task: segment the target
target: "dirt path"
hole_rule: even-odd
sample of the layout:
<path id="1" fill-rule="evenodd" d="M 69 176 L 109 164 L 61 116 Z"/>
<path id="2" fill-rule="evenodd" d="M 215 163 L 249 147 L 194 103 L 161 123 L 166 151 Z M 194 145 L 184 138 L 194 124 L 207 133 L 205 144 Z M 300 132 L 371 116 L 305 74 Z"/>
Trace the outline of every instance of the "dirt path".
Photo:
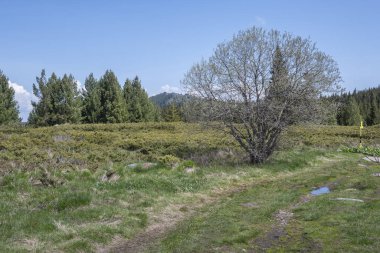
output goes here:
<path id="1" fill-rule="evenodd" d="M 250 244 L 254 246 L 254 250 L 248 251 L 249 252 L 265 252 L 274 247 L 279 245 L 280 240 L 283 238 L 287 240 L 286 236 L 289 236 L 286 231 L 288 224 L 292 222 L 294 213 L 293 214 L 293 210 L 312 200 L 315 196 L 310 194 L 306 194 L 308 195 L 301 196 L 299 200 L 294 204 L 291 205 L 285 209 L 281 209 L 274 214 L 275 221 L 270 230 L 264 235 L 252 241 Z M 311 244 L 310 248 L 307 249 L 307 252 L 322 252 L 321 246 L 318 243 L 309 241 L 309 244 Z M 334 184 L 333 182 L 329 185 Z"/>
<path id="2" fill-rule="evenodd" d="M 207 205 L 215 204 L 225 197 L 240 193 L 248 189 L 249 188 L 268 183 L 273 180 L 264 180 L 250 184 L 243 184 L 225 189 L 215 189 L 209 196 L 198 194 L 198 199 L 192 203 L 187 205 L 185 212 L 181 211 L 183 204 L 175 204 L 167 206 L 163 211 L 158 214 L 152 216 L 152 222 L 145 230 L 128 240 L 120 237 L 114 238 L 110 245 L 98 249 L 97 252 L 102 253 L 114 253 L 123 252 L 134 253 L 146 251 L 169 232 L 176 227 L 179 222 L 196 214 L 199 209 Z M 259 238 L 257 242 L 253 242 L 261 248 L 269 248 L 275 244 L 284 233 L 284 229 L 294 214 L 287 210 L 280 210 L 275 216 L 276 222 L 271 231 L 263 238 Z M 303 197 L 295 204 L 290 207 L 290 211 L 300 205 L 309 201 L 312 198 L 308 195 Z"/>
<path id="3" fill-rule="evenodd" d="M 261 251 L 265 251 L 275 246 L 286 233 L 285 229 L 286 227 L 293 217 L 293 209 L 297 208 L 303 204 L 308 202 L 311 200 L 312 196 L 308 194 L 308 195 L 301 197 L 297 203 L 293 204 L 286 209 L 282 209 L 275 213 L 274 218 L 275 218 L 275 222 L 271 228 L 269 232 L 268 232 L 263 236 L 256 239 L 251 243 L 254 247 L 259 249 L 261 253 Z M 250 252 L 256 252 L 255 250 Z"/>
<path id="4" fill-rule="evenodd" d="M 278 245 L 282 237 L 287 236 L 286 228 L 293 218 L 294 212 L 293 214 L 294 209 L 295 209 L 312 200 L 314 196 L 310 194 L 306 194 L 308 195 L 301 196 L 297 202 L 291 205 L 284 209 L 281 209 L 276 212 L 274 216 L 274 223 L 271 228 L 267 233 L 262 236 L 257 238 L 250 243 L 255 249 L 248 252 L 265 252 L 270 249 Z M 308 250 L 310 252 L 321 252 L 320 245 L 313 244 L 313 248 Z M 324 184 L 331 189 L 335 187 L 336 182 Z M 339 162 L 339 159 L 332 160 L 328 159 L 324 159 L 324 162 Z"/>
<path id="5" fill-rule="evenodd" d="M 149 249 L 154 243 L 163 238 L 170 231 L 176 227 L 179 222 L 196 214 L 199 209 L 210 204 L 214 204 L 224 197 L 244 191 L 249 187 L 253 187 L 254 183 L 250 185 L 246 184 L 242 184 L 232 188 L 224 189 L 215 189 L 209 196 L 198 194 L 199 198 L 194 202 L 186 206 L 186 210 L 182 211 L 180 210 L 185 206 L 182 204 L 174 204 L 167 207 L 160 213 L 152 216 L 153 223 L 149 225 L 146 229 L 129 240 L 119 237 L 113 240 L 110 245 L 98 249 L 97 252 L 102 253 L 110 253 L 125 252 L 132 253 L 143 252 Z"/>
<path id="6" fill-rule="evenodd" d="M 133 253 L 146 251 L 162 239 L 182 221 L 196 214 L 203 207 L 212 204 L 216 204 L 224 198 L 244 191 L 252 187 L 257 187 L 263 185 L 282 179 L 293 176 L 293 174 L 284 174 L 271 177 L 271 179 L 263 178 L 257 181 L 249 183 L 243 183 L 224 189 L 215 189 L 209 195 L 199 194 L 195 194 L 197 197 L 196 201 L 186 204 L 185 210 L 182 210 L 185 204 L 173 204 L 168 206 L 161 212 L 157 214 L 151 214 L 150 223 L 145 230 L 139 233 L 131 239 L 127 240 L 121 237 L 115 238 L 110 244 L 98 249 L 97 252 L 105 253 L 112 252 L 124 252 Z M 293 217 L 293 210 L 312 199 L 312 195 L 307 195 L 301 197 L 297 202 L 284 209 L 279 210 L 274 214 L 275 221 L 272 227 L 267 234 L 252 241 L 252 245 L 260 250 L 259 253 L 277 245 L 281 237 L 286 234 L 286 227 Z M 332 161 L 323 161 L 327 163 Z"/>

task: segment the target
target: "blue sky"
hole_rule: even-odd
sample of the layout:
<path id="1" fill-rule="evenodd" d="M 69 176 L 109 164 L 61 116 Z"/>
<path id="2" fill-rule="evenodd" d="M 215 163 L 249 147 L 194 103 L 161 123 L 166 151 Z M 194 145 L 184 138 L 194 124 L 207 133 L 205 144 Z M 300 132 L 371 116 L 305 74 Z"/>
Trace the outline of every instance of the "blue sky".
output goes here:
<path id="1" fill-rule="evenodd" d="M 273 1 L 235 0 L 145 0 L 125 1 L 45 0 L 24 1 L 16 0 L 0 0 L 0 68 L 9 78 L 15 88 L 24 120 L 30 108 L 31 90 L 36 77 L 44 67 L 49 75 L 54 71 L 59 75 L 70 73 L 82 83 L 91 71 L 98 78 L 108 69 L 112 69 L 117 75 L 121 84 L 129 77 L 139 76 L 148 93 L 152 95 L 165 91 L 177 91 L 180 87 L 180 81 L 193 63 L 210 56 L 218 43 L 229 40 L 238 31 L 254 26 L 261 26 L 267 29 L 275 29 L 306 37 L 317 43 L 317 47 L 330 55 L 338 62 L 344 82 L 343 85 L 347 90 L 362 89 L 380 84 L 380 14 L 380 1 L 362 0 L 353 1 L 345 0 L 281 0 Z"/>

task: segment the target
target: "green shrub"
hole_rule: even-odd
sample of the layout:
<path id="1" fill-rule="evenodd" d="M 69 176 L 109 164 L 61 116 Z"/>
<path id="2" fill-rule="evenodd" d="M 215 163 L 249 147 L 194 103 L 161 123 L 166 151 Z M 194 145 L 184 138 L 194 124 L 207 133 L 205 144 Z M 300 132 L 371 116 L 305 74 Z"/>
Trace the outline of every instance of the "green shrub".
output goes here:
<path id="1" fill-rule="evenodd" d="M 158 162 L 162 163 L 166 165 L 172 166 L 176 164 L 179 164 L 180 163 L 180 159 L 178 157 L 171 155 L 163 155 L 165 156 L 161 156 L 157 157 Z"/>
<path id="2" fill-rule="evenodd" d="M 379 157 L 380 155 L 380 148 L 376 147 L 366 146 L 367 147 L 362 146 L 364 147 L 350 147 L 352 148 L 346 147 L 341 150 L 343 151 L 353 153 L 359 153 L 372 156 L 376 156 Z"/>

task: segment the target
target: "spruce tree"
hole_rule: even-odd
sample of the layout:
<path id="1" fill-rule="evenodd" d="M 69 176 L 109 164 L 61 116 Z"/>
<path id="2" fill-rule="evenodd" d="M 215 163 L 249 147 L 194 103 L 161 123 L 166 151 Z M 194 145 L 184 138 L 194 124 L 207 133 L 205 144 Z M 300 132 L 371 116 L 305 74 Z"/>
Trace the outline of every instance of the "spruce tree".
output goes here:
<path id="1" fill-rule="evenodd" d="M 94 77 L 92 73 L 86 78 L 85 83 L 85 89 L 83 92 L 83 105 L 82 116 L 83 122 L 88 123 L 97 123 L 100 112 L 100 105 L 99 88 L 99 84 L 98 82 Z"/>
<path id="2" fill-rule="evenodd" d="M 179 107 L 176 103 L 173 102 L 164 108 L 162 112 L 162 116 L 165 122 L 178 122 L 182 120 L 181 113 Z"/>
<path id="3" fill-rule="evenodd" d="M 126 122 L 127 118 L 127 114 L 125 102 L 124 102 L 120 85 L 115 74 L 111 70 L 107 70 L 104 74 L 99 81 L 99 93 L 100 105 L 98 117 L 98 122 L 107 123 L 117 123 Z"/>
<path id="4" fill-rule="evenodd" d="M 350 96 L 348 102 L 345 113 L 345 118 L 346 120 L 345 125 L 353 126 L 356 125 L 356 126 L 360 125 L 362 118 L 361 116 L 359 107 L 354 97 Z"/>
<path id="5" fill-rule="evenodd" d="M 51 125 L 69 123 L 80 123 L 80 117 L 81 103 L 75 78 L 71 75 L 65 75 L 61 78 L 57 77 L 55 73 L 52 74 L 50 78 L 46 81 L 46 75 L 44 70 L 41 71 L 41 76 L 36 78 L 37 84 L 33 84 L 33 92 L 35 96 L 39 98 L 39 102 L 32 102 L 33 109 L 29 116 L 29 123 L 37 125 Z"/>
<path id="6" fill-rule="evenodd" d="M 46 74 L 44 68 L 41 72 L 40 77 L 36 77 L 36 80 L 37 84 L 33 84 L 33 93 L 38 99 L 39 97 L 39 101 L 37 102 L 31 101 L 33 108 L 29 115 L 28 122 L 29 124 L 36 125 L 47 125 L 45 121 L 44 115 L 47 115 L 49 110 L 48 111 L 49 105 L 49 93 L 47 85 Z"/>
<path id="7" fill-rule="evenodd" d="M 278 115 L 277 118 L 277 122 L 282 121 L 286 124 L 291 124 L 297 121 L 299 116 L 294 116 L 292 112 L 297 112 L 303 109 L 298 109 L 299 102 L 299 100 L 303 98 L 292 95 L 289 95 L 289 93 L 292 89 L 288 87 L 289 83 L 289 74 L 288 70 L 287 65 L 282 52 L 278 45 L 275 50 L 271 68 L 271 74 L 270 85 L 266 91 L 266 95 L 265 102 L 268 109 L 268 114 Z M 292 110 L 289 110 L 290 106 L 288 99 L 294 100 L 292 102 Z M 283 115 L 287 115 L 287 117 L 283 119 Z M 246 117 L 248 118 L 251 116 L 247 115 Z M 279 114 L 277 112 L 283 112 Z"/>
<path id="8" fill-rule="evenodd" d="M 370 100 L 370 107 L 366 122 L 368 125 L 372 125 L 379 124 L 380 122 L 379 113 L 379 109 L 377 105 L 378 104 L 377 101 L 376 96 L 374 92 L 371 92 L 369 102 Z"/>
<path id="9" fill-rule="evenodd" d="M 287 91 L 288 91 L 287 87 L 288 81 L 288 72 L 285 60 L 284 59 L 283 55 L 279 46 L 277 46 L 275 50 L 274 58 L 273 60 L 271 72 L 272 75 L 270 80 L 271 84 L 269 87 L 268 91 L 267 98 L 272 101 L 274 100 L 277 103 L 281 104 L 285 102 L 284 99 Z"/>
<path id="10" fill-rule="evenodd" d="M 131 81 L 128 78 L 125 82 L 123 90 L 123 94 L 126 104 L 128 112 L 128 122 L 141 122 L 142 116 L 142 109 L 139 101 L 138 92 L 136 92 L 136 85 L 133 86 Z"/>
<path id="11" fill-rule="evenodd" d="M 131 82 L 128 78 L 124 84 L 123 93 L 124 97 L 128 110 L 128 122 L 146 122 L 155 120 L 155 111 L 153 103 L 150 100 L 147 93 L 142 87 L 141 82 L 137 76 Z"/>
<path id="12" fill-rule="evenodd" d="M 57 90 L 52 93 L 57 95 L 57 99 L 53 102 L 56 104 L 57 118 L 57 122 L 68 123 L 80 123 L 81 117 L 81 103 L 80 94 L 77 87 L 77 83 L 74 77 L 71 75 L 64 74 L 64 75 L 60 80 L 59 85 L 56 86 Z"/>
<path id="13" fill-rule="evenodd" d="M 345 125 L 346 120 L 344 119 L 345 115 L 345 110 L 347 103 L 347 98 L 345 93 L 344 93 L 339 96 L 340 95 L 336 95 L 333 99 L 337 101 L 339 104 L 336 117 L 337 123 L 339 125 Z"/>
<path id="14" fill-rule="evenodd" d="M 1 70 L 0 71 L 0 124 L 6 124 L 18 122 L 20 121 L 19 114 L 18 106 L 14 96 L 15 93 L 13 88 L 9 86 L 9 82 L 7 77 L 3 74 Z"/>
<path id="15" fill-rule="evenodd" d="M 158 122 L 162 121 L 161 109 L 158 107 L 160 106 L 158 106 L 153 103 L 152 102 L 153 106 L 153 121 Z"/>

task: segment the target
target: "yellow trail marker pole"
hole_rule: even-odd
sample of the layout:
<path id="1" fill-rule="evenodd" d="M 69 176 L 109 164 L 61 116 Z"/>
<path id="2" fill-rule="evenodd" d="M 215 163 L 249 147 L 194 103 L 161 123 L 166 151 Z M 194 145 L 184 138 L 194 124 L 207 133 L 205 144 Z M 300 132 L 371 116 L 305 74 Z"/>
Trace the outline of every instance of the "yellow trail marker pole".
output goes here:
<path id="1" fill-rule="evenodd" d="M 359 148 L 362 148 L 362 129 L 364 128 L 363 125 L 363 121 L 361 121 L 360 128 L 360 139 Z"/>

